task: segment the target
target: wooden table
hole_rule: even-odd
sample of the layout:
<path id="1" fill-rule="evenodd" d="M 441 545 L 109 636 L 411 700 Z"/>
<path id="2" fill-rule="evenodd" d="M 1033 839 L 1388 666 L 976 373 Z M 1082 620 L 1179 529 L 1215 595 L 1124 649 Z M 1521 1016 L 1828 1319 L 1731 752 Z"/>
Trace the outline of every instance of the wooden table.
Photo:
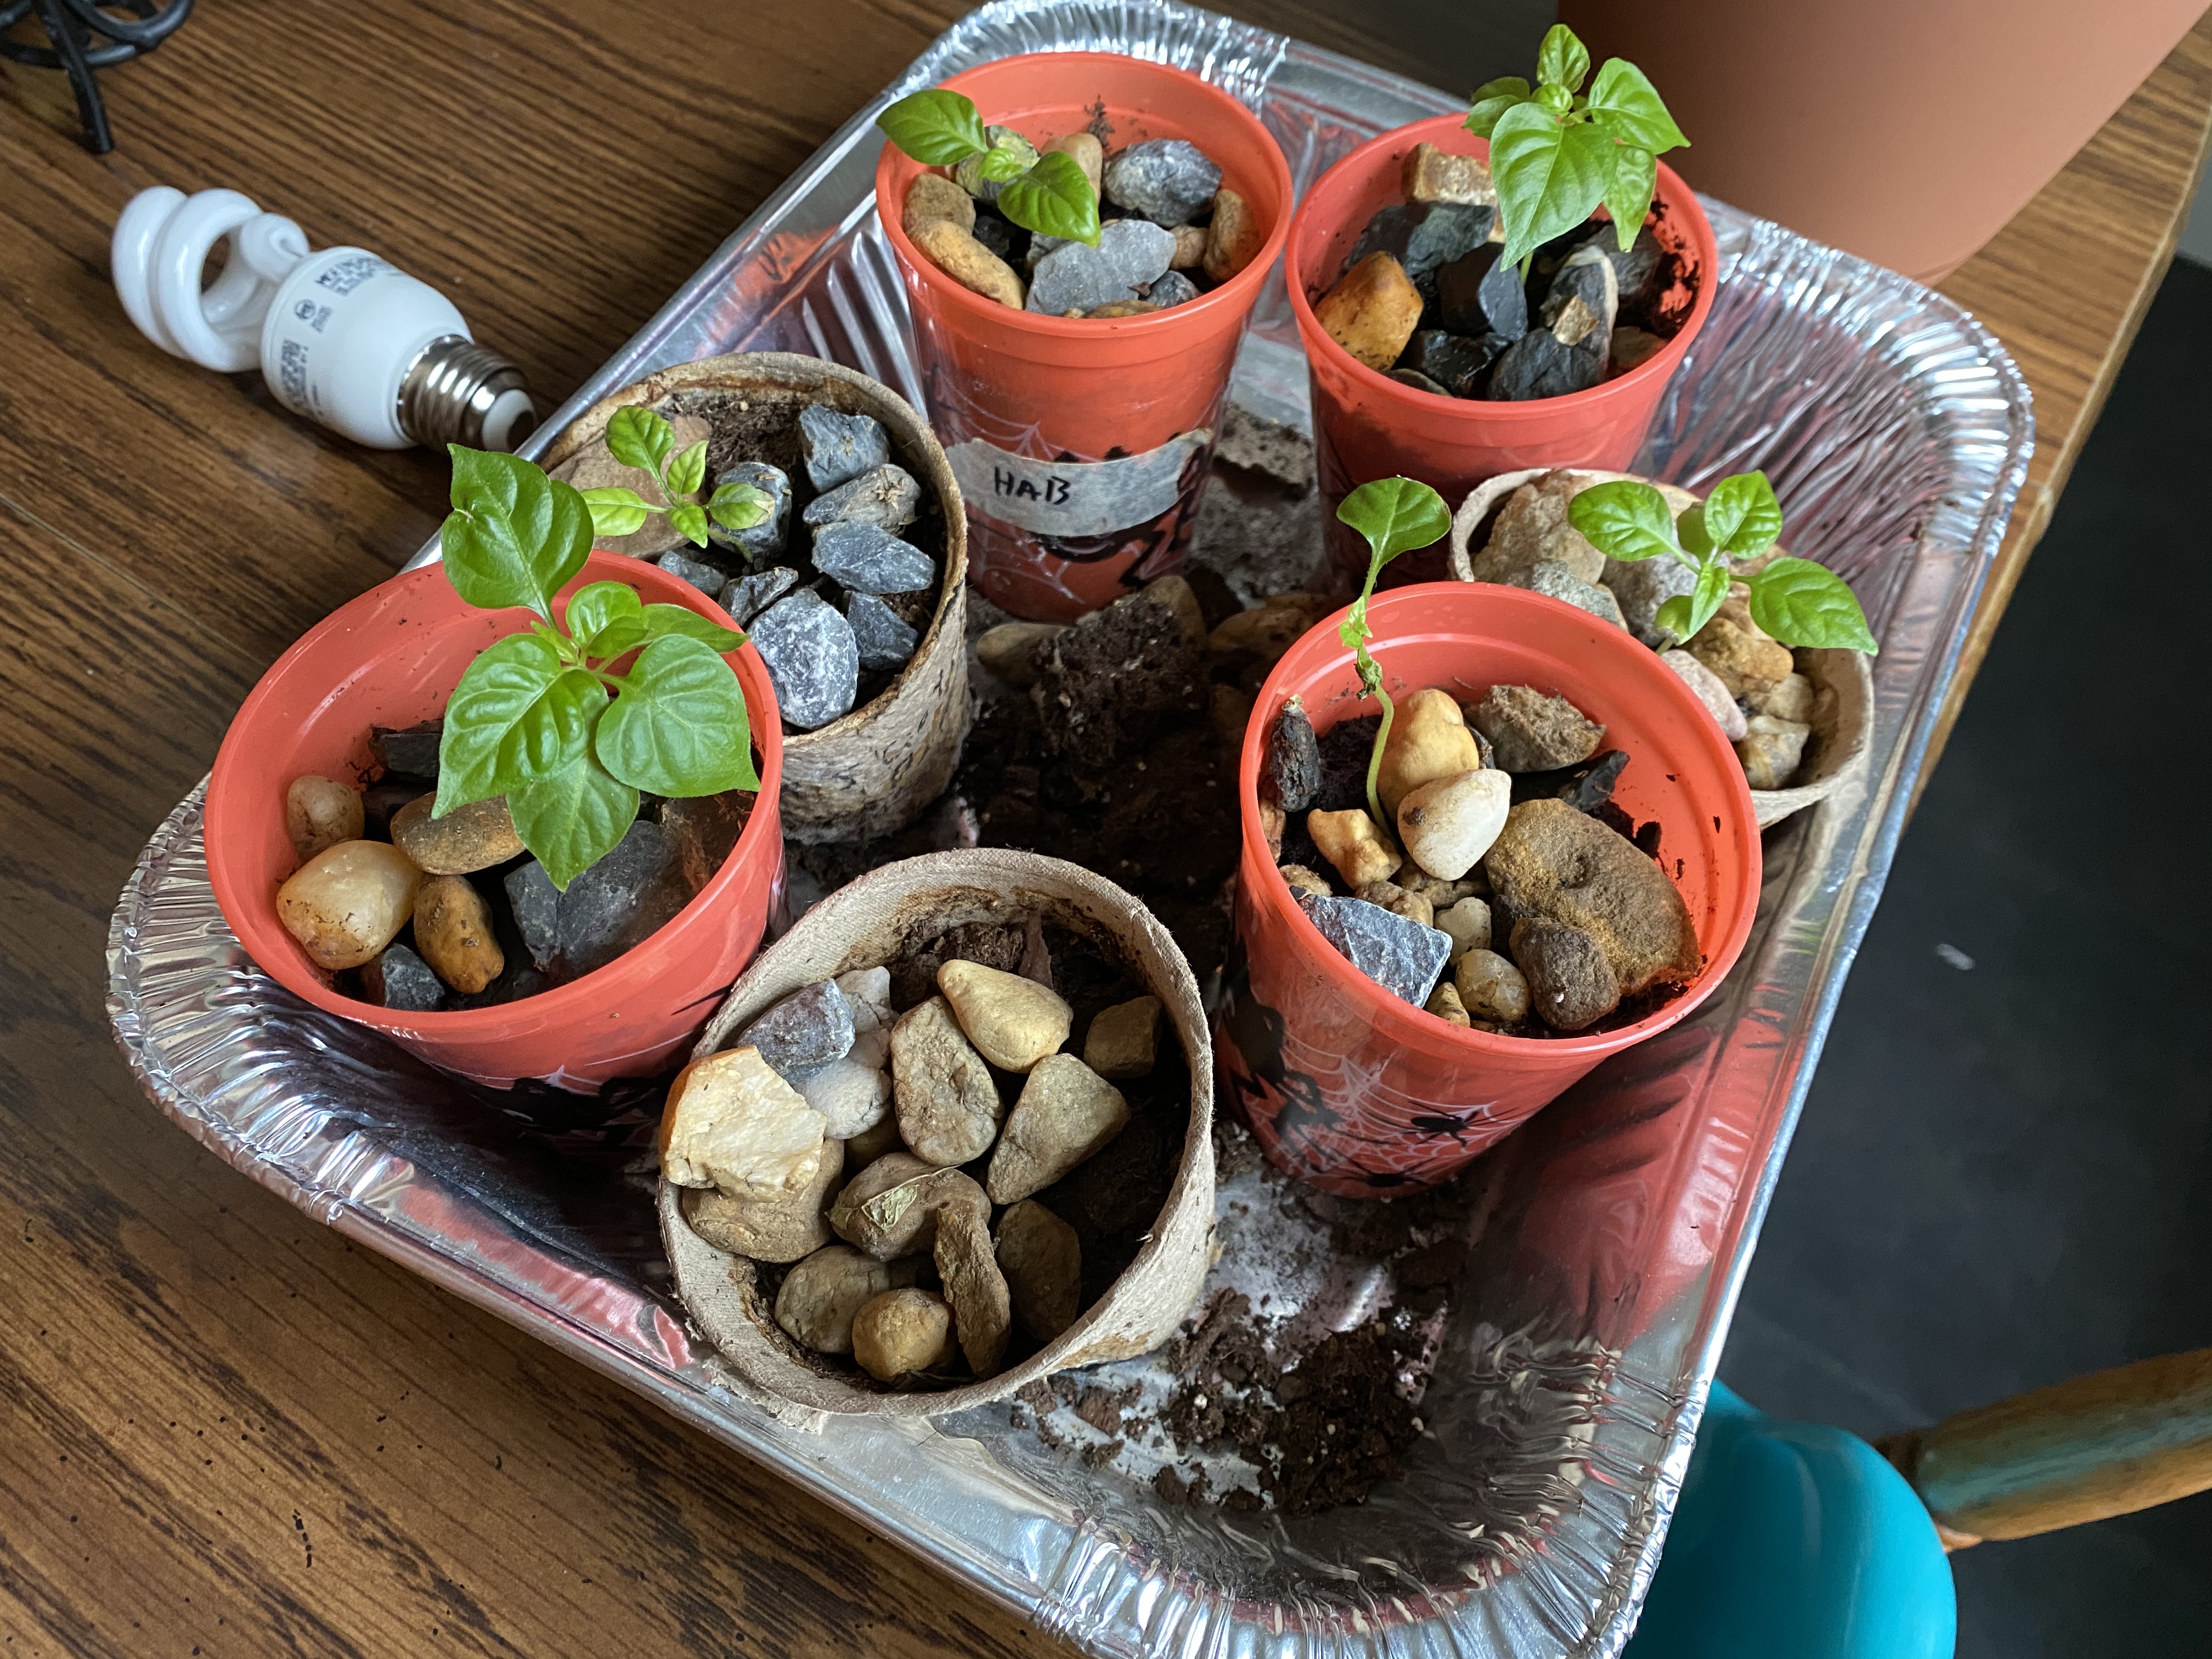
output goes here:
<path id="1" fill-rule="evenodd" d="M 143 185 L 232 185 L 300 220 L 316 243 L 360 242 L 443 288 L 550 399 L 563 396 L 621 343 L 763 197 L 959 11 L 949 0 L 756 0 L 744 7 L 640 9 L 596 0 L 305 8 L 270 0 L 209 5 L 150 60 L 105 76 L 121 149 L 99 161 L 22 100 L 0 100 L 0 549 L 13 582 L 0 627 L 6 744 L 0 950 L 0 1635 L 8 1655 L 267 1655 L 1036 1652 L 1053 1643 L 836 1513 L 587 1370 L 325 1231 L 199 1150 L 148 1106 L 109 1044 L 100 956 L 110 907 L 146 835 L 207 767 L 230 712 L 270 659 L 322 614 L 392 572 L 424 541 L 444 509 L 441 459 L 362 452 L 283 416 L 253 376 L 224 380 L 160 354 L 126 324 L 106 276 L 106 236 L 123 201 Z M 1996 245 L 1947 285 L 1994 326 L 2033 381 L 2042 442 L 1986 621 L 1992 624 L 2166 264 L 2212 113 L 2212 29 L 2203 27 Z M 1322 0 L 1249 0 L 1230 9 L 1418 75 L 1419 61 L 1369 40 Z"/>

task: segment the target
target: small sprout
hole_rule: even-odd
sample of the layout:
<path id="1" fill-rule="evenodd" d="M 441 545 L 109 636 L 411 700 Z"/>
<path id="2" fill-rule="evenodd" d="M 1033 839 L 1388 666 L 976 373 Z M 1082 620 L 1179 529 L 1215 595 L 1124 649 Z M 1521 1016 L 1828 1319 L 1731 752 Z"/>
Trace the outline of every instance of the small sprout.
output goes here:
<path id="1" fill-rule="evenodd" d="M 1101 234 L 1097 197 L 1082 167 L 1072 157 L 1057 152 L 1041 155 L 1024 136 L 1002 126 L 984 126 L 975 104 L 961 94 L 931 88 L 896 100 L 878 117 L 878 125 L 904 154 L 926 166 L 951 166 L 954 179 L 972 195 L 981 195 L 986 181 L 1001 185 L 995 206 L 1006 219 L 1034 233 L 1099 246 Z"/>
<path id="2" fill-rule="evenodd" d="M 1376 825 L 1387 831 L 1390 820 L 1382 812 L 1378 789 L 1379 769 L 1395 714 L 1395 704 L 1382 684 L 1382 671 L 1366 648 L 1373 635 L 1367 619 L 1368 605 L 1382 567 L 1402 553 L 1431 545 L 1450 531 L 1450 516 L 1440 495 L 1431 487 L 1402 476 L 1364 483 L 1347 495 L 1337 511 L 1338 519 L 1364 536 L 1370 547 L 1370 557 L 1363 587 L 1339 631 L 1343 643 L 1354 650 L 1364 696 L 1371 695 L 1381 702 L 1382 713 L 1365 781 L 1369 810 Z"/>
<path id="3" fill-rule="evenodd" d="M 582 568 L 591 550 L 594 513 L 582 494 L 521 458 L 451 446 L 453 511 L 440 531 L 443 569 L 459 595 L 482 609 L 530 608 L 540 619 L 527 631 L 498 639 L 471 662 L 448 701 L 444 718 L 434 817 L 492 796 L 506 796 L 518 835 L 560 890 L 620 842 L 637 815 L 640 792 L 688 798 L 761 787 L 752 761 L 748 709 L 734 672 L 724 657 L 745 638 L 680 605 L 644 604 L 635 587 L 613 580 L 581 587 L 556 618 L 556 595 Z M 660 476 L 673 440 L 661 420 L 659 432 L 635 422 L 629 428 Z M 626 673 L 612 672 L 613 662 L 636 652 Z"/>
<path id="4" fill-rule="evenodd" d="M 1540 52 L 1536 88 L 1520 76 L 1501 77 L 1477 88 L 1465 126 L 1491 141 L 1491 166 L 1505 241 L 1500 258 L 1526 270 L 1536 247 L 1584 222 L 1601 203 L 1610 212 L 1621 249 L 1628 249 L 1644 224 L 1656 188 L 1657 154 L 1689 144 L 1643 71 L 1622 59 L 1607 59 L 1583 96 L 1578 95 L 1591 68 L 1588 51 L 1565 24 L 1558 24 L 1547 33 Z"/>
<path id="5" fill-rule="evenodd" d="M 628 487 L 608 486 L 580 492 L 589 513 L 594 537 L 619 537 L 637 531 L 652 514 L 666 512 L 672 526 L 697 546 L 704 548 L 709 540 L 709 521 L 728 532 L 753 527 L 766 520 L 772 505 L 765 493 L 750 485 L 731 483 L 718 488 L 703 507 L 696 499 L 704 485 L 707 442 L 702 439 L 675 454 L 673 423 L 652 409 L 632 404 L 615 412 L 605 436 L 615 460 L 650 474 L 660 486 L 666 506 L 652 503 Z"/>
<path id="6" fill-rule="evenodd" d="M 1842 579 L 1812 561 L 1790 556 L 1771 559 L 1759 569 L 1737 574 L 1731 565 L 1766 553 L 1779 538 L 1784 522 L 1778 501 L 1764 472 L 1756 471 L 1721 480 L 1701 506 L 1687 508 L 1677 521 L 1659 490 L 1637 480 L 1621 480 L 1595 485 L 1574 496 L 1568 509 L 1571 525 L 1602 553 L 1623 562 L 1670 556 L 1693 573 L 1693 592 L 1669 598 L 1658 609 L 1656 623 L 1684 642 L 1700 631 L 1725 602 L 1732 580 L 1747 584 L 1752 621 L 1775 640 L 1787 646 L 1842 647 L 1874 654 L 1879 650 L 1857 599 Z"/>

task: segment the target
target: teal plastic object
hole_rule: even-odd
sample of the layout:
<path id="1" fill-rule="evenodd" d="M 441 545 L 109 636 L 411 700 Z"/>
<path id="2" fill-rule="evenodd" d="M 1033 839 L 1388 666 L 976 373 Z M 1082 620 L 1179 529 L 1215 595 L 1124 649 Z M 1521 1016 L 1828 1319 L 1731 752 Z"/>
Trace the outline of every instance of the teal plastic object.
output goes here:
<path id="1" fill-rule="evenodd" d="M 1957 1632 L 1953 1577 L 1931 1519 L 1910 1484 L 1867 1443 L 1833 1426 L 1771 1419 L 1716 1381 L 1675 1514 L 1627 1659 L 1952 1659 Z"/>

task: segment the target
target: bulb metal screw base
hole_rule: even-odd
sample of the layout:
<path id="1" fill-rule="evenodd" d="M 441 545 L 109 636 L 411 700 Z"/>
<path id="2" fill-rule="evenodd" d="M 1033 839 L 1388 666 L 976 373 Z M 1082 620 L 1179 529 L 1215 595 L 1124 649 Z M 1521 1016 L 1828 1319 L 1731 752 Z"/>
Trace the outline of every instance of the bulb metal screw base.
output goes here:
<path id="1" fill-rule="evenodd" d="M 505 357 L 459 334 L 432 340 L 408 369 L 398 392 L 397 416 L 399 426 L 413 441 L 439 450 L 452 444 L 509 453 L 535 427 L 538 417 L 519 367 Z"/>

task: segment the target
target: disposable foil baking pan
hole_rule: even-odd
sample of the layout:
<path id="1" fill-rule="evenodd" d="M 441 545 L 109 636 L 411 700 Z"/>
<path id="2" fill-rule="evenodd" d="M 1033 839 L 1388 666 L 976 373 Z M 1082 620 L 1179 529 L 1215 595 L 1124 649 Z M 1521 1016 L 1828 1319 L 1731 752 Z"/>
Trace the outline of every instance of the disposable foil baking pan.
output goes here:
<path id="1" fill-rule="evenodd" d="M 1846 971 L 1877 899 L 1980 585 L 2008 520 L 2033 442 L 2028 394 L 1990 336 L 1940 295 L 1711 202 L 1724 258 L 1717 307 L 1663 402 L 1639 470 L 1695 487 L 1756 465 L 1768 471 L 1789 513 L 1791 545 L 1855 581 L 1881 637 L 1872 762 L 1862 781 L 1769 834 L 1758 930 L 1731 980 L 1694 1019 L 1605 1066 L 1486 1160 L 1454 1226 L 1474 1243 L 1421 1407 L 1425 1430 L 1406 1475 L 1356 1506 L 1298 1521 L 1162 1502 L 1139 1446 L 1096 1462 L 1045 1444 L 1005 1407 L 929 1422 L 807 1421 L 737 1394 L 669 1292 L 629 1123 L 561 1122 L 559 1103 L 533 1098 L 501 1118 L 365 1030 L 304 1007 L 251 965 L 222 920 L 205 878 L 197 791 L 154 836 L 123 895 L 110 932 L 110 1008 L 122 1049 L 157 1106 L 219 1155 L 315 1216 L 593 1364 L 1092 1654 L 1613 1656 L 1626 1640 L 1656 1558 L 1751 1250 Z M 813 156 L 544 428 L 541 441 L 597 398 L 664 365 L 737 349 L 805 350 L 859 368 L 921 403 L 902 292 L 875 216 L 873 115 L 888 99 L 991 58 L 1052 48 L 1121 51 L 1190 68 L 1252 103 L 1285 147 L 1299 187 L 1376 132 L 1456 106 L 1449 94 L 1266 31 L 1182 5 L 1011 0 L 964 18 Z M 1390 1266 L 1346 1247 L 1342 1217 L 1245 1160 L 1222 1187 L 1223 1255 L 1210 1285 L 1270 1297 L 1272 1309 L 1346 1329 L 1391 1293 Z M 1306 423 L 1305 370 L 1279 280 L 1241 356 L 1234 398 L 1261 416 Z M 1105 1368 L 1109 1384 L 1158 1392 L 1167 1382 L 1158 1358 Z"/>

